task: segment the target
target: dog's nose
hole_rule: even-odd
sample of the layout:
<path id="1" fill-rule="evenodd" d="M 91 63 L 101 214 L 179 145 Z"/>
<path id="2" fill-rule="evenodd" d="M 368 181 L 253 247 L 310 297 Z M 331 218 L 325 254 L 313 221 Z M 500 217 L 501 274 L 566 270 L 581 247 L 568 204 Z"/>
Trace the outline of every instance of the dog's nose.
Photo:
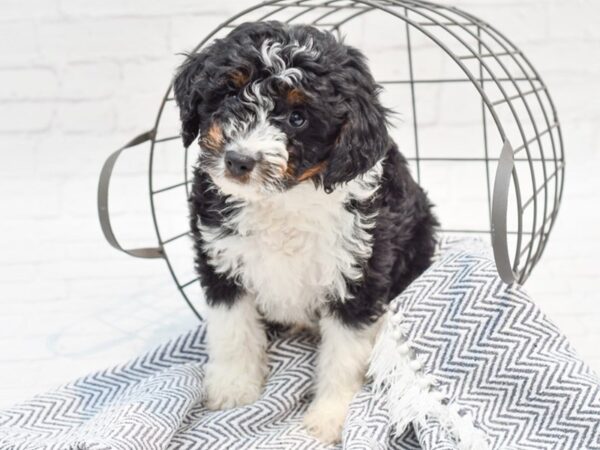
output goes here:
<path id="1" fill-rule="evenodd" d="M 256 163 L 255 159 L 251 156 L 245 155 L 235 151 L 225 151 L 225 163 L 227 171 L 232 175 L 236 177 L 240 177 L 246 175 L 250 173 L 254 167 Z"/>

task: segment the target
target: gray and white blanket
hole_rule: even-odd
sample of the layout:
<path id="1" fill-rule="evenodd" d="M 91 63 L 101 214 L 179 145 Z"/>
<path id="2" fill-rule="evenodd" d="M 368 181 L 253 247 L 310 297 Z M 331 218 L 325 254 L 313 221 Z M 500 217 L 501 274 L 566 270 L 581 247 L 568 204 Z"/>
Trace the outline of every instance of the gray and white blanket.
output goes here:
<path id="1" fill-rule="evenodd" d="M 355 398 L 345 424 L 342 443 L 336 449 L 600 449 L 600 379 L 581 361 L 560 331 L 541 312 L 520 287 L 503 285 L 486 250 L 468 240 L 447 241 L 435 264 L 392 303 L 387 322 L 377 344 L 370 369 L 370 381 Z M 253 405 L 214 413 L 203 408 L 203 367 L 207 359 L 203 324 L 194 330 L 129 363 L 89 375 L 59 389 L 0 412 L 0 449 L 177 449 L 184 448 L 237 449 L 326 449 L 302 430 L 302 416 L 310 400 L 316 342 L 310 335 L 272 336 L 269 349 L 270 375 L 262 398 Z"/>

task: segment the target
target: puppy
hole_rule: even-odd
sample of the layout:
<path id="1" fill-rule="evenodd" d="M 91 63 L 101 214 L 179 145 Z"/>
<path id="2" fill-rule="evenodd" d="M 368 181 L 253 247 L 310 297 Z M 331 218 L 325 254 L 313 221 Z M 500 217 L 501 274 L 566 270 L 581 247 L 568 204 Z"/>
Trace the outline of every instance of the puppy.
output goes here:
<path id="1" fill-rule="evenodd" d="M 387 112 L 378 99 L 379 89 L 361 52 L 336 40 L 333 35 L 312 27 L 265 22 L 243 24 L 198 53 L 190 54 L 174 76 L 174 94 L 180 110 L 183 143 L 187 147 L 197 140 L 198 156 L 190 201 L 191 223 L 197 255 L 196 265 L 207 303 L 207 338 L 210 360 L 206 368 L 207 407 L 214 409 L 231 408 L 258 400 L 267 374 L 265 321 L 320 330 L 321 339 L 317 361 L 315 397 L 303 421 L 310 432 L 325 442 L 338 442 L 349 404 L 363 382 L 378 323 L 387 303 L 428 267 L 434 250 L 436 222 L 427 197 L 410 175 L 406 162 L 387 133 Z"/>

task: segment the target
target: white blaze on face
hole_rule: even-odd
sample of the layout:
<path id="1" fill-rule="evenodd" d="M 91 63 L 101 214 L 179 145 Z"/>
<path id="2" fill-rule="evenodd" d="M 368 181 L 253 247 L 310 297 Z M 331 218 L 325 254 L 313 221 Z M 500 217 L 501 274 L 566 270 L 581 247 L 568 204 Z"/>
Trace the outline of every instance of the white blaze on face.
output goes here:
<path id="1" fill-rule="evenodd" d="M 226 150 L 231 150 L 251 156 L 256 160 L 259 165 L 264 161 L 267 165 L 276 167 L 283 171 L 286 169 L 288 158 L 287 147 L 286 149 L 287 138 L 286 134 L 280 129 L 269 122 L 266 115 L 262 115 L 254 126 L 248 130 L 241 133 L 229 144 L 226 146 Z"/>
<path id="2" fill-rule="evenodd" d="M 302 78 L 302 70 L 288 67 L 281 54 L 284 49 L 291 49 L 290 53 L 292 58 L 301 53 L 308 53 L 312 56 L 317 57 L 316 53 L 312 55 L 312 39 L 303 45 L 295 41 L 285 47 L 280 43 L 266 39 L 261 46 L 261 59 L 266 68 L 270 70 L 272 74 L 289 85 L 298 83 Z"/>
<path id="3" fill-rule="evenodd" d="M 250 117 L 244 122 L 230 122 L 225 128 L 224 132 L 228 142 L 224 148 L 224 154 L 228 151 L 234 151 L 252 157 L 256 162 L 254 169 L 250 172 L 248 180 L 242 183 L 227 177 L 224 158 L 220 161 L 217 176 L 212 178 L 224 193 L 245 200 L 256 200 L 277 190 L 286 172 L 288 159 L 287 144 L 287 136 L 281 129 L 270 123 L 269 118 L 270 110 L 256 108 L 257 115 Z"/>

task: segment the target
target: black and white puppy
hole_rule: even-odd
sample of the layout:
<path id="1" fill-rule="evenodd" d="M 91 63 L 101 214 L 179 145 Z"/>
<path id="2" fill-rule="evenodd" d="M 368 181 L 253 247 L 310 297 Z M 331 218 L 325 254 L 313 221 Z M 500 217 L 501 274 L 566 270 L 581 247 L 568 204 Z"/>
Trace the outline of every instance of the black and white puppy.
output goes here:
<path id="1" fill-rule="evenodd" d="M 265 321 L 319 329 L 321 341 L 317 365 L 315 397 L 304 421 L 308 429 L 325 442 L 338 441 L 349 403 L 362 384 L 378 323 L 386 304 L 428 267 L 434 248 L 436 222 L 426 195 L 411 177 L 405 160 L 387 134 L 387 112 L 378 99 L 379 90 L 360 51 L 337 41 L 333 35 L 308 26 L 293 26 L 275 22 L 245 23 L 198 53 L 189 55 L 174 78 L 174 93 L 180 112 L 184 145 L 189 147 L 198 137 L 199 153 L 190 202 L 198 271 L 207 301 L 207 338 L 210 356 L 205 379 L 208 407 L 215 409 L 235 407 L 258 400 L 267 374 Z"/>

